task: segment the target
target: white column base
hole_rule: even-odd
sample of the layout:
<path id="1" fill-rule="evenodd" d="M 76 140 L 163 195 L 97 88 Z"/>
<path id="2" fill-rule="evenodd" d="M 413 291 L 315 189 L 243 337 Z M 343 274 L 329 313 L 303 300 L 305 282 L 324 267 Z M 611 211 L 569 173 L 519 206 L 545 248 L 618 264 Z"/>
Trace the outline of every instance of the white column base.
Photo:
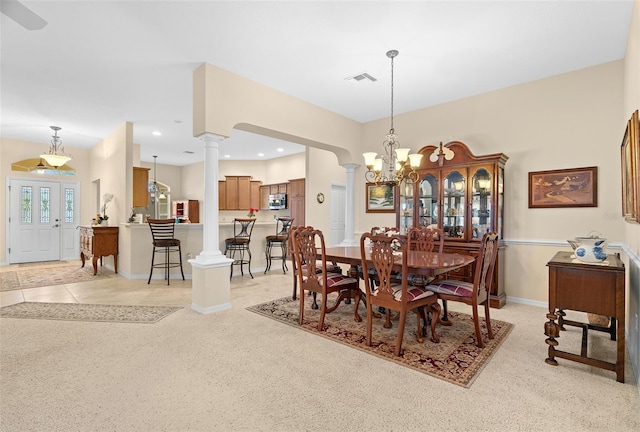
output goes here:
<path id="1" fill-rule="evenodd" d="M 223 255 L 209 256 L 205 258 L 201 253 L 196 259 L 188 260 L 192 267 L 192 309 L 202 314 L 211 314 L 231 309 L 230 294 L 230 267 L 232 260 Z"/>

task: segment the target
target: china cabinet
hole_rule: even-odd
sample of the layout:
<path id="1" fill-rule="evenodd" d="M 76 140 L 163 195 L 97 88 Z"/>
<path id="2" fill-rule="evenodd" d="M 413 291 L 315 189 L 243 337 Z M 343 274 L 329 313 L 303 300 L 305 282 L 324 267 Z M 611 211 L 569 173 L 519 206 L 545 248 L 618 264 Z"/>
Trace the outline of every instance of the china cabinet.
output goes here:
<path id="1" fill-rule="evenodd" d="M 484 233 L 496 231 L 503 239 L 504 179 L 504 170 L 508 157 L 502 153 L 479 156 L 474 155 L 463 142 L 453 141 L 444 146 L 453 152 L 453 157 L 449 160 L 442 156 L 436 158 L 440 147 L 426 146 L 419 151 L 423 156 L 419 170 L 419 180 L 413 184 L 401 183 L 398 187 L 398 202 L 396 206 L 396 224 L 405 235 L 412 226 L 434 226 L 442 229 L 445 236 L 445 251 L 476 255 Z M 501 307 L 505 304 L 503 252 L 504 245 L 501 241 L 491 292 L 491 307 Z M 449 277 L 473 281 L 473 266 L 468 266 L 455 272 L 449 273 Z"/>
<path id="2" fill-rule="evenodd" d="M 172 213 L 172 217 L 175 218 L 181 222 L 199 223 L 199 200 L 177 200 L 172 203 L 173 210 Z"/>

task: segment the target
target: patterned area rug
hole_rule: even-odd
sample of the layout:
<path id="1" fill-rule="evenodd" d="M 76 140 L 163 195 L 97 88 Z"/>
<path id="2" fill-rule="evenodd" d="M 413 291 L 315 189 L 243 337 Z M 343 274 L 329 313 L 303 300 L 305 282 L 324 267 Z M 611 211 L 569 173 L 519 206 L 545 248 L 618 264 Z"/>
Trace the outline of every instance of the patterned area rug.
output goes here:
<path id="1" fill-rule="evenodd" d="M 401 357 L 394 356 L 395 339 L 397 332 L 397 321 L 392 321 L 392 329 L 383 329 L 384 318 L 374 319 L 373 328 L 372 347 L 366 346 L 366 307 L 361 303 L 359 312 L 363 319 L 361 323 L 354 322 L 352 305 L 342 305 L 335 311 L 326 315 L 323 332 L 316 330 L 320 311 L 310 309 L 311 300 L 305 299 L 304 323 L 301 327 L 298 323 L 299 315 L 299 302 L 288 297 L 246 308 L 247 310 L 361 350 L 463 387 L 469 388 L 475 379 L 514 327 L 509 323 L 492 319 L 493 340 L 489 340 L 483 321 L 481 326 L 485 347 L 481 349 L 475 345 L 475 332 L 471 315 L 453 312 L 448 313 L 454 325 L 447 327 L 438 325 L 437 330 L 440 340 L 438 344 L 431 342 L 430 336 L 425 337 L 422 345 L 417 341 L 416 316 L 413 312 L 408 315 L 402 345 L 405 354 Z"/>
<path id="2" fill-rule="evenodd" d="M 0 308 L 0 317 L 7 318 L 39 319 L 56 320 L 81 321 L 111 322 L 128 323 L 155 323 L 174 312 L 183 308 L 181 307 L 155 306 L 102 305 L 96 304 L 62 303 L 48 303 L 24 302 Z"/>
<path id="3" fill-rule="evenodd" d="M 79 264 L 51 265 L 46 264 L 29 266 L 13 271 L 0 272 L 0 291 L 5 291 L 59 285 L 81 282 L 85 282 L 110 277 L 98 268 L 98 272 L 94 277 L 93 272 L 93 267 L 90 261 L 83 268 Z"/>

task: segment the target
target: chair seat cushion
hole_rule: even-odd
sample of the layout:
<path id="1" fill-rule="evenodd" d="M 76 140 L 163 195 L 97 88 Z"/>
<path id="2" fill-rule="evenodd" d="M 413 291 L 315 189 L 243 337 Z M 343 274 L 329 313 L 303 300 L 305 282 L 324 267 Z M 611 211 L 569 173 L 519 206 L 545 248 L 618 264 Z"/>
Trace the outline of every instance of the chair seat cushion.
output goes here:
<path id="1" fill-rule="evenodd" d="M 159 239 L 161 240 L 157 240 L 153 241 L 153 245 L 156 247 L 168 247 L 179 246 L 180 244 L 180 240 L 178 239 Z"/>
<path id="2" fill-rule="evenodd" d="M 270 235 L 266 236 L 266 241 L 269 242 L 282 242 L 287 241 L 287 236 L 283 235 Z"/>
<path id="3" fill-rule="evenodd" d="M 429 289 L 437 293 L 447 294 L 454 295 L 462 297 L 472 297 L 474 292 L 474 288 L 473 284 L 468 282 L 456 280 L 445 280 L 437 282 L 428 285 Z"/>
<path id="4" fill-rule="evenodd" d="M 250 239 L 248 238 L 241 238 L 238 237 L 234 238 L 229 238 L 225 239 L 225 243 L 236 244 L 245 244 L 249 243 Z"/>
<path id="5" fill-rule="evenodd" d="M 327 273 L 327 288 L 358 283 L 358 280 L 341 274 L 335 273 Z"/>
<path id="6" fill-rule="evenodd" d="M 435 296 L 435 293 L 432 291 L 423 287 L 411 287 L 407 286 L 407 301 L 411 302 L 417 300 L 431 296 Z M 400 285 L 398 285 L 396 290 L 394 290 L 394 299 L 397 301 L 401 301 L 402 294 L 402 290 Z"/>
<path id="7" fill-rule="evenodd" d="M 342 270 L 340 266 L 331 264 L 330 266 L 328 263 L 327 268 L 327 273 L 337 273 L 341 274 Z M 307 275 L 307 265 L 303 263 L 302 268 L 303 275 Z M 322 271 L 322 266 L 320 265 L 316 265 L 316 273 L 321 273 Z"/>
<path id="8" fill-rule="evenodd" d="M 353 284 L 358 282 L 358 280 L 338 273 L 327 273 L 327 287 L 330 288 L 335 286 L 339 286 L 344 285 Z M 321 278 L 318 278 L 318 281 L 321 285 L 323 281 Z M 306 277 L 305 280 L 306 282 Z"/>

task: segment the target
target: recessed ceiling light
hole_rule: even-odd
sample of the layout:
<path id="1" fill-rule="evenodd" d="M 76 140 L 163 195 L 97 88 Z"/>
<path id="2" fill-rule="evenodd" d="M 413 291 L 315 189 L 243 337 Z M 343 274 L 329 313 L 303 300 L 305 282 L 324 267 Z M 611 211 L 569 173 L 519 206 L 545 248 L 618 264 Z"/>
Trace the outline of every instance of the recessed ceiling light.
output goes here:
<path id="1" fill-rule="evenodd" d="M 283 152 L 285 150 L 282 148 L 277 148 L 278 153 L 279 152 Z"/>
<path id="2" fill-rule="evenodd" d="M 224 157 L 225 158 L 230 158 L 231 156 L 229 154 L 225 154 Z"/>
<path id="3" fill-rule="evenodd" d="M 154 131 L 153 130 L 152 135 L 156 136 L 160 136 L 162 135 L 160 131 Z"/>
<path id="4" fill-rule="evenodd" d="M 259 158 L 260 157 L 263 157 L 264 155 L 264 153 L 258 153 Z"/>

